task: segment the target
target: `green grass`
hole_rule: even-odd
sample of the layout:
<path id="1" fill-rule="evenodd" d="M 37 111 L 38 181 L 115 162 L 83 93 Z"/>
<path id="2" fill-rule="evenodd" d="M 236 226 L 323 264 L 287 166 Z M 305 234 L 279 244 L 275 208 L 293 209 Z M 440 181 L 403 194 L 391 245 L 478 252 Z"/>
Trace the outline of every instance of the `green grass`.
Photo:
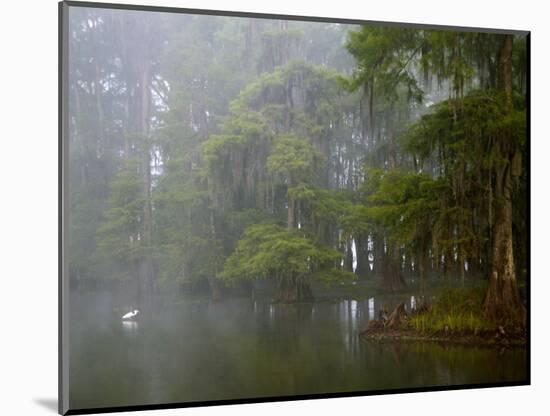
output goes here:
<path id="1" fill-rule="evenodd" d="M 420 332 L 427 333 L 443 331 L 446 329 L 452 333 L 458 333 L 475 332 L 489 328 L 487 322 L 481 317 L 472 313 L 463 313 L 459 312 L 442 314 L 432 312 L 412 317 L 410 321 L 411 326 L 416 330 Z"/>
<path id="2" fill-rule="evenodd" d="M 473 333 L 484 330 L 490 329 L 490 324 L 484 319 L 482 306 L 483 302 L 484 290 L 482 287 L 466 288 L 455 288 L 441 290 L 430 310 L 426 312 L 412 315 L 409 321 L 410 326 L 418 331 L 425 333 L 431 333 L 448 330 L 452 333 Z"/>

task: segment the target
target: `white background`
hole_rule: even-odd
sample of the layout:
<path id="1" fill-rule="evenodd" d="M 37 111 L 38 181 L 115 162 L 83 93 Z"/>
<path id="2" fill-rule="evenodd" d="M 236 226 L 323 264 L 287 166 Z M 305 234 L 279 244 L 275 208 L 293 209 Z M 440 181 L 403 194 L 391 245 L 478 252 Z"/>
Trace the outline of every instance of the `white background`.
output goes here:
<path id="1" fill-rule="evenodd" d="M 0 211 L 0 415 L 53 415 L 57 396 L 57 26 L 57 0 L 2 1 L 0 27 L 0 121 L 1 159 Z M 415 394 L 187 409 L 147 412 L 151 415 L 278 415 L 282 412 L 291 415 L 315 413 L 392 414 L 452 415 L 479 414 L 517 415 L 522 414 L 547 414 L 550 407 L 549 331 L 550 277 L 545 261 L 549 229 L 546 215 L 550 176 L 547 169 L 550 155 L 548 128 L 550 113 L 548 81 L 550 63 L 549 34 L 550 20 L 543 1 L 463 0 L 453 2 L 414 0 L 326 0 L 271 0 L 264 2 L 249 0 L 164 0 L 158 1 L 134 0 L 143 4 L 287 14 L 324 16 L 360 19 L 532 30 L 532 381 L 533 386 Z"/>

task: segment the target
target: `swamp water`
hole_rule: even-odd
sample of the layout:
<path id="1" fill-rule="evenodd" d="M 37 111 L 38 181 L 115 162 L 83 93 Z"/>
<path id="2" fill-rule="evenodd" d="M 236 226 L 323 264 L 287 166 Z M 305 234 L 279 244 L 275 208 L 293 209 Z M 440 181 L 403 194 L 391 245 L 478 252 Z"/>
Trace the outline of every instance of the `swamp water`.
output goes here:
<path id="1" fill-rule="evenodd" d="M 518 382 L 526 379 L 526 350 L 522 348 L 500 350 L 470 346 L 442 345 L 427 342 L 383 343 L 362 341 L 357 335 L 358 331 L 368 320 L 376 318 L 379 305 L 373 298 L 359 301 L 344 299 L 306 304 L 286 305 L 241 298 L 212 303 L 206 300 L 187 301 L 163 306 L 149 318 L 134 322 L 121 322 L 121 314 L 108 297 L 73 293 L 71 297 L 70 354 L 70 408 L 86 408 L 178 402 L 191 402 L 262 397 L 378 390 L 383 389 L 503 382 Z"/>

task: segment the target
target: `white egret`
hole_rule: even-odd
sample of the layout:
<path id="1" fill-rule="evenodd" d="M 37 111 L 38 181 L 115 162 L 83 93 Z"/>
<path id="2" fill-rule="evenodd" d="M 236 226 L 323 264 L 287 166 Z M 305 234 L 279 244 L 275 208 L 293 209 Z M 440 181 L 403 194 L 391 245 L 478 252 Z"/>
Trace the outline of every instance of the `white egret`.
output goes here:
<path id="1" fill-rule="evenodd" d="M 129 312 L 122 316 L 122 320 L 136 320 L 139 313 L 139 310 L 136 309 L 130 312 Z"/>

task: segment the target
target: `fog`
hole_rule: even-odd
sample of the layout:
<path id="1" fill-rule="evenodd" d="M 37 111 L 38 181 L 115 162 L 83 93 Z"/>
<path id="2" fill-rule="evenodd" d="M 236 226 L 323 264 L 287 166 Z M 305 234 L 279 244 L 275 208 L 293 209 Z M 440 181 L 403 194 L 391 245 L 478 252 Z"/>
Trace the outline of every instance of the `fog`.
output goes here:
<path id="1" fill-rule="evenodd" d="M 426 343 L 394 344 L 388 348 L 363 342 L 358 335 L 369 323 L 384 319 L 402 303 L 410 316 L 436 302 L 442 289 L 456 289 L 467 294 L 454 300 L 469 317 L 482 315 L 482 304 L 467 298 L 491 290 L 490 276 L 514 269 L 510 316 L 517 317 L 524 298 L 525 265 L 527 261 L 525 216 L 526 168 L 517 162 L 526 145 L 523 136 L 504 150 L 498 144 L 504 128 L 519 132 L 525 127 L 526 55 L 525 38 L 514 37 L 508 81 L 501 59 L 508 38 L 503 35 L 342 24 L 70 7 L 68 33 L 68 138 L 67 253 L 70 315 L 70 404 L 75 409 L 174 402 L 189 402 L 523 380 L 526 373 L 524 348 L 498 352 L 477 346 L 445 347 Z M 498 161 L 509 156 L 514 192 L 504 195 Z M 512 248 L 507 258 L 498 257 L 500 239 Z M 495 91 L 503 90 L 509 98 L 505 103 Z"/>

